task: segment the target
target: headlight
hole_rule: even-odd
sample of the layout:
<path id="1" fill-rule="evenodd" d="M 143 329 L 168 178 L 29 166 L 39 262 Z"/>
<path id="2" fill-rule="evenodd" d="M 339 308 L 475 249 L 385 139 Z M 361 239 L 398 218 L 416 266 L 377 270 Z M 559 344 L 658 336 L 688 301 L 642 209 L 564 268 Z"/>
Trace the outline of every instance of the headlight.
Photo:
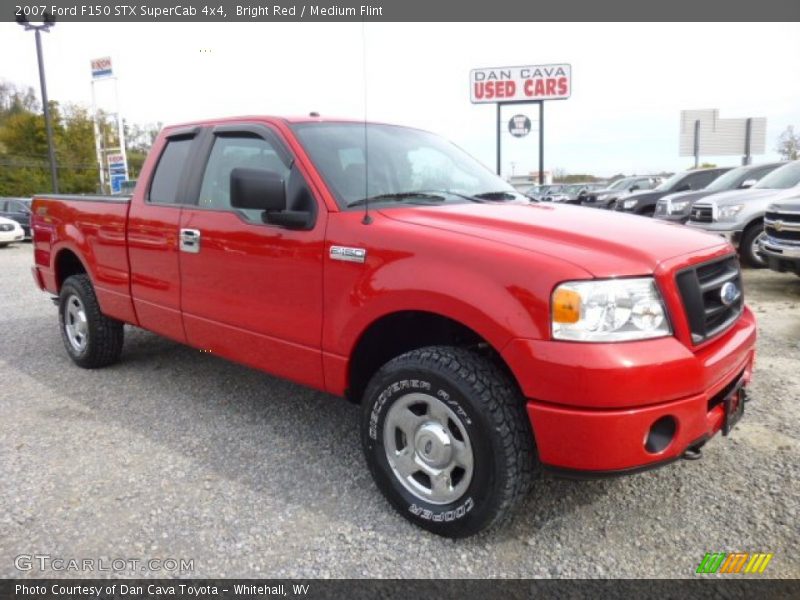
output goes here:
<path id="1" fill-rule="evenodd" d="M 631 209 L 635 207 L 638 201 L 639 200 L 633 199 L 629 199 L 631 200 L 625 200 L 623 203 L 623 208 L 627 209 Z"/>
<path id="2" fill-rule="evenodd" d="M 577 281 L 562 283 L 553 291 L 551 307 L 552 330 L 554 339 L 589 342 L 610 342 L 647 339 L 671 335 L 663 303 L 653 278 L 645 278 Z"/>
<path id="3" fill-rule="evenodd" d="M 669 205 L 669 214 L 674 214 L 681 213 L 686 210 L 690 203 L 689 199 L 682 201 L 672 201 Z"/>
<path id="4" fill-rule="evenodd" d="M 718 220 L 731 220 L 741 211 L 744 206 L 743 204 L 736 205 L 726 206 L 719 208 L 718 215 Z"/>
<path id="5" fill-rule="evenodd" d="M 610 194 L 606 193 L 602 194 L 599 194 L 596 196 L 597 200 L 604 200 L 609 197 Z"/>

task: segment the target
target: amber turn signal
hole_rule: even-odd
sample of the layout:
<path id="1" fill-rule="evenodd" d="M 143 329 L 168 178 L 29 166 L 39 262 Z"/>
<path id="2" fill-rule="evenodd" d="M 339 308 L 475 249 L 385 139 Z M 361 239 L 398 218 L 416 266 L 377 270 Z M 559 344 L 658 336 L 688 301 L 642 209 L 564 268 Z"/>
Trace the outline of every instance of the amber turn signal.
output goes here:
<path id="1" fill-rule="evenodd" d="M 580 319 L 580 313 L 581 295 L 576 291 L 564 288 L 560 288 L 554 291 L 552 305 L 553 309 L 553 321 L 556 323 L 562 323 L 569 324 L 578 322 Z"/>

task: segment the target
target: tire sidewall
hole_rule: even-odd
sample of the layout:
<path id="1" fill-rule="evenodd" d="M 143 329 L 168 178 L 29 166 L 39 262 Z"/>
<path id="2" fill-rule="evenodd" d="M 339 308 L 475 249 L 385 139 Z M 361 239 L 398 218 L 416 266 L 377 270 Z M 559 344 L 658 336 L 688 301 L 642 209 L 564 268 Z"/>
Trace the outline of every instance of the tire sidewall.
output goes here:
<path id="1" fill-rule="evenodd" d="M 761 226 L 757 225 L 751 225 L 743 234 L 741 242 L 741 251 L 747 264 L 752 268 L 765 268 L 767 265 L 766 261 L 761 258 L 753 246 L 763 231 Z"/>
<path id="2" fill-rule="evenodd" d="M 433 532 L 454 537 L 466 536 L 479 530 L 495 516 L 497 499 L 495 492 L 499 463 L 496 459 L 503 453 L 492 447 L 491 427 L 480 408 L 471 397 L 471 390 L 452 373 L 436 373 L 433 369 L 400 367 L 381 369 L 366 390 L 362 430 L 362 440 L 368 464 L 377 484 L 395 507 L 410 521 Z M 465 493 L 455 502 L 442 505 L 429 503 L 418 498 L 405 488 L 395 475 L 387 459 L 383 437 L 384 423 L 390 407 L 404 395 L 414 392 L 428 394 L 441 400 L 458 416 L 469 438 L 474 460 L 472 479 Z"/>
<path id="3" fill-rule="evenodd" d="M 95 323 L 91 317 L 90 308 L 90 303 L 93 299 L 87 298 L 84 290 L 69 278 L 63 285 L 59 297 L 59 324 L 61 336 L 66 349 L 71 358 L 78 363 L 85 360 L 90 356 L 95 335 Z M 83 305 L 87 318 L 88 339 L 85 348 L 81 351 L 76 350 L 71 344 L 66 331 L 66 322 L 65 315 L 68 299 L 72 296 L 77 296 Z"/>

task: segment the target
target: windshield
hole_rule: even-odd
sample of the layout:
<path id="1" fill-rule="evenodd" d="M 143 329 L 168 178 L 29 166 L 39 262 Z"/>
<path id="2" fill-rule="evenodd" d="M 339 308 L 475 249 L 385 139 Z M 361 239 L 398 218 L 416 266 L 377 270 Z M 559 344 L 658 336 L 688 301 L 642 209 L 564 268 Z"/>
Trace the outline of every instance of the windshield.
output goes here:
<path id="1" fill-rule="evenodd" d="M 778 168 L 767 175 L 756 184 L 753 188 L 780 189 L 787 189 L 796 186 L 800 181 L 800 161 L 796 161 Z"/>
<path id="2" fill-rule="evenodd" d="M 293 127 L 300 141 L 332 191 L 340 207 L 363 205 L 366 198 L 377 203 L 396 202 L 422 204 L 448 202 L 528 200 L 510 185 L 455 145 L 429 132 L 399 126 L 353 123 L 302 123 Z"/>
<path id="3" fill-rule="evenodd" d="M 707 191 L 722 191 L 732 189 L 738 186 L 742 177 L 752 168 L 748 166 L 743 167 L 739 167 L 726 172 L 711 182 L 705 189 Z"/>
<path id="4" fill-rule="evenodd" d="M 586 187 L 585 186 L 581 184 L 576 184 L 578 185 L 572 185 L 566 186 L 565 190 L 565 193 L 570 194 L 576 194 L 580 192 L 582 188 Z"/>
<path id="5" fill-rule="evenodd" d="M 664 181 L 653 190 L 655 191 L 669 191 L 686 175 L 684 172 L 680 172 L 673 175 Z"/>
<path id="6" fill-rule="evenodd" d="M 609 185 L 607 189 L 612 190 L 617 190 L 625 188 L 634 178 L 622 178 Z"/>

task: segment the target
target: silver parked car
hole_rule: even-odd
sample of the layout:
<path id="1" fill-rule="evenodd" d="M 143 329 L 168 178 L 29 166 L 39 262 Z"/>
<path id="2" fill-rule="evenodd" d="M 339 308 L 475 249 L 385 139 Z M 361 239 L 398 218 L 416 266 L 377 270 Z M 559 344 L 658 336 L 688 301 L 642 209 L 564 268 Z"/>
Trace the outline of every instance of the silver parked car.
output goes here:
<path id="1" fill-rule="evenodd" d="M 721 235 L 726 238 L 738 249 L 743 261 L 754 267 L 763 267 L 767 265 L 760 251 L 759 242 L 763 234 L 764 216 L 769 205 L 797 195 L 800 188 L 800 161 L 792 161 L 773 171 L 750 189 L 736 190 L 714 194 L 693 204 L 687 225 Z"/>

